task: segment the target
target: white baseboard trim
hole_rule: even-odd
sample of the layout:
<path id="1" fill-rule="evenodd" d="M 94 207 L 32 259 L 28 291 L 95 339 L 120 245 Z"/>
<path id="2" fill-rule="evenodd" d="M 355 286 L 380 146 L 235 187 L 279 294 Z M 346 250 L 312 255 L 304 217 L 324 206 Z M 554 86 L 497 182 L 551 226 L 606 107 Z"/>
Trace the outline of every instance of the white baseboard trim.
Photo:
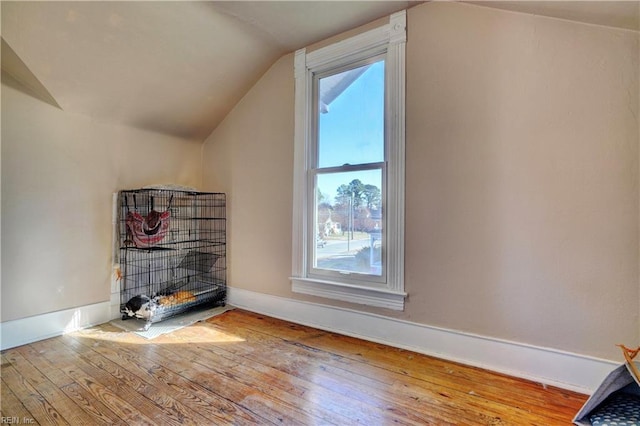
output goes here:
<path id="1" fill-rule="evenodd" d="M 233 287 L 228 287 L 228 303 L 239 308 L 321 329 L 410 350 L 420 353 L 491 370 L 553 386 L 589 394 L 595 390 L 606 376 L 621 363 L 567 352 L 430 326 L 364 312 L 264 294 Z M 107 322 L 113 319 L 118 306 L 109 301 L 0 323 L 0 351 Z"/>
<path id="2" fill-rule="evenodd" d="M 530 380 L 544 384 L 587 394 L 591 394 L 608 374 L 621 363 L 553 349 L 524 344 L 425 325 L 369 313 L 264 294 L 233 287 L 228 287 L 228 303 L 239 308 L 309 326 L 409 350 Z"/>
<path id="3" fill-rule="evenodd" d="M 3 350 L 45 339 L 110 321 L 112 317 L 112 311 L 111 302 L 103 302 L 79 307 L 0 323 L 0 349 Z"/>

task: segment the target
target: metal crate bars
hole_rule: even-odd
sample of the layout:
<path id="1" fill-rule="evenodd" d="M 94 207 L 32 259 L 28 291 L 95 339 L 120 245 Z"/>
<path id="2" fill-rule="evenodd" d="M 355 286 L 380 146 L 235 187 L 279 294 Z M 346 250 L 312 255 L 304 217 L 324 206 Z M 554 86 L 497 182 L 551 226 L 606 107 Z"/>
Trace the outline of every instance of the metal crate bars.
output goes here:
<path id="1" fill-rule="evenodd" d="M 122 275 L 120 303 L 123 318 L 134 317 L 145 318 L 150 324 L 201 305 L 224 305 L 226 298 L 226 194 L 154 189 L 120 190 L 119 197 L 119 218 L 118 222 L 120 262 Z M 146 312 L 136 312 L 144 302 Z"/>

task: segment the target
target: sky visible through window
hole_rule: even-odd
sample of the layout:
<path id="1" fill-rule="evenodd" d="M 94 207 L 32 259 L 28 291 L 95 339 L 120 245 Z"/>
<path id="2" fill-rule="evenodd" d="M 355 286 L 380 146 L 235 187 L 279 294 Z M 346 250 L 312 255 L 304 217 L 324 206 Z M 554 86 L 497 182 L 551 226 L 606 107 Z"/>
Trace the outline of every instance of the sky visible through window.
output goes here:
<path id="1" fill-rule="evenodd" d="M 348 163 L 353 165 L 358 164 L 380 162 L 384 160 L 384 60 L 373 64 L 336 98 L 328 107 L 328 112 L 319 115 L 319 161 L 319 167 L 338 166 Z M 329 203 L 333 204 L 338 186 L 348 184 L 354 179 L 359 179 L 364 184 L 374 185 L 381 189 L 381 177 L 380 170 L 347 173 L 323 174 L 318 175 L 318 188 Z"/>

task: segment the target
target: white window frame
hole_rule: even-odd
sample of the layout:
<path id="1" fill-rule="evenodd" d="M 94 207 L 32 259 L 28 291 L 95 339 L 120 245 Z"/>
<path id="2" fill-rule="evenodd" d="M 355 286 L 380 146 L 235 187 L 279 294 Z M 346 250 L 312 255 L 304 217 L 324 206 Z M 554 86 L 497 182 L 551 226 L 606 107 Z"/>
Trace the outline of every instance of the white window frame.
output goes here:
<path id="1" fill-rule="evenodd" d="M 294 60 L 295 72 L 295 108 L 292 267 L 292 291 L 305 294 L 403 311 L 406 294 L 404 290 L 404 212 L 405 128 L 405 69 L 406 11 L 401 11 L 390 16 L 389 23 L 380 27 L 308 53 L 303 49 L 296 51 Z M 383 176 L 386 180 L 386 196 L 384 200 L 385 228 L 386 239 L 384 247 L 387 267 L 383 269 L 383 277 L 369 280 L 349 275 L 342 277 L 317 277 L 312 274 L 309 259 L 313 252 L 315 241 L 314 210 L 315 193 L 308 186 L 310 171 L 314 161 L 313 142 L 314 135 L 313 80 L 315 75 L 381 54 L 385 55 L 385 147 L 386 161 Z"/>

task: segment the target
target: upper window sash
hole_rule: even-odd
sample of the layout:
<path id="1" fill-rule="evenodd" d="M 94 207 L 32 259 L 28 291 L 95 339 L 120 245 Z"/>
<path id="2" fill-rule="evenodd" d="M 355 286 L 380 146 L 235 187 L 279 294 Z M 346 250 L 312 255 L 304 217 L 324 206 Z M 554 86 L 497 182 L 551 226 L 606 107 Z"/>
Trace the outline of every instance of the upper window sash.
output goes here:
<path id="1" fill-rule="evenodd" d="M 377 54 L 364 60 L 352 61 L 347 65 L 322 73 L 312 72 L 312 91 L 314 97 L 312 103 L 313 110 L 312 121 L 313 130 L 310 141 L 311 169 L 323 169 L 340 166 L 346 164 L 353 165 L 366 164 L 385 161 L 386 155 L 386 146 L 387 142 L 383 130 L 386 112 L 386 107 L 380 122 L 382 126 L 381 130 L 383 134 L 381 139 L 372 139 L 376 142 L 382 142 L 381 145 L 376 144 L 375 149 L 368 154 L 368 160 L 361 157 L 362 153 L 353 150 L 354 156 L 345 158 L 339 163 L 331 163 L 327 155 L 331 151 L 327 151 L 326 138 L 322 138 L 323 134 L 322 130 L 330 128 L 327 124 L 322 125 L 323 118 L 333 115 L 333 108 L 324 105 L 328 110 L 321 112 L 321 80 L 340 76 L 346 73 L 360 69 L 364 69 L 350 84 L 355 84 L 365 73 L 373 71 L 368 68 L 374 66 L 383 67 L 377 69 L 378 73 L 382 70 L 382 76 L 386 76 L 385 63 L 386 55 Z M 386 80 L 379 86 L 374 84 L 367 87 L 379 96 L 381 87 L 383 96 L 386 95 Z M 376 99 L 374 105 L 379 106 L 383 105 L 385 99 Z M 331 100 L 336 100 L 346 91 L 351 89 L 349 85 L 339 96 Z M 376 108 L 375 112 L 381 111 Z"/>

